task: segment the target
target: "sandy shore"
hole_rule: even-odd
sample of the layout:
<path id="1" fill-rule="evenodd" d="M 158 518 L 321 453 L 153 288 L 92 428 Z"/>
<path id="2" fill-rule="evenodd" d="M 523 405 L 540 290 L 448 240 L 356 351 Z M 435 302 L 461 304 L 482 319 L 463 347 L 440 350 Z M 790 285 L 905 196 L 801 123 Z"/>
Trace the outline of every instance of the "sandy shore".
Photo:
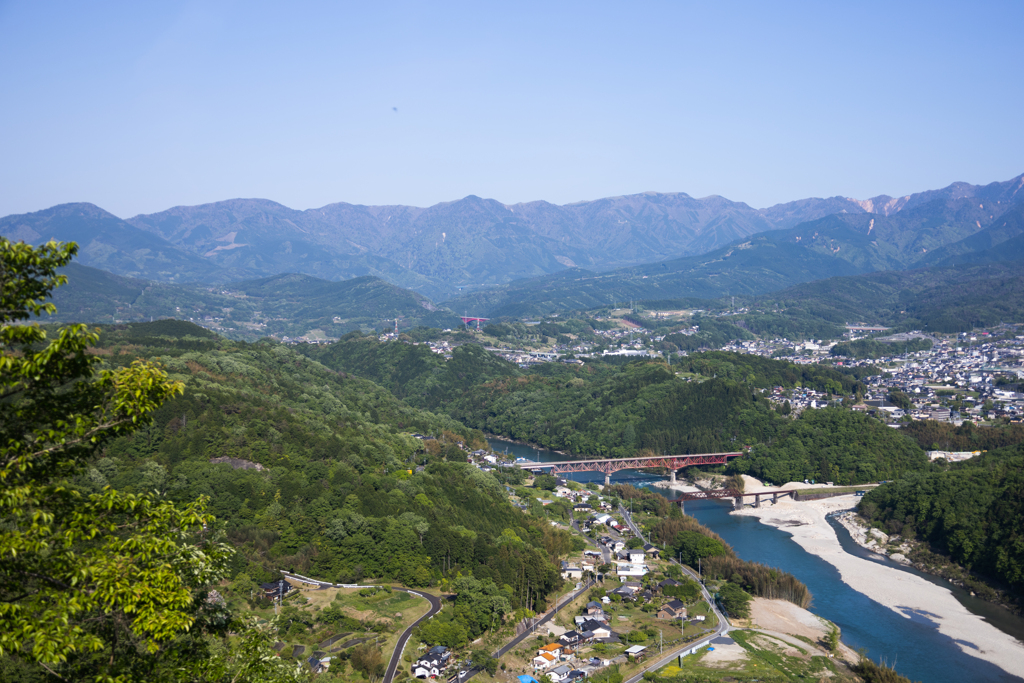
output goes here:
<path id="1" fill-rule="evenodd" d="M 948 590 L 907 572 L 848 554 L 842 548 L 834 530 L 827 522 L 826 515 L 834 511 L 852 509 L 859 499 L 849 495 L 815 501 L 795 502 L 783 497 L 778 504 L 763 504 L 760 509 L 747 508 L 733 513 L 758 517 L 762 523 L 777 526 L 793 536 L 793 540 L 808 552 L 821 558 L 836 567 L 845 583 L 855 590 L 906 617 L 908 610 L 920 610 L 928 613 L 930 619 L 938 622 L 938 630 L 953 639 L 965 653 L 992 663 L 1016 676 L 1024 677 L 1024 645 L 965 609 Z"/>

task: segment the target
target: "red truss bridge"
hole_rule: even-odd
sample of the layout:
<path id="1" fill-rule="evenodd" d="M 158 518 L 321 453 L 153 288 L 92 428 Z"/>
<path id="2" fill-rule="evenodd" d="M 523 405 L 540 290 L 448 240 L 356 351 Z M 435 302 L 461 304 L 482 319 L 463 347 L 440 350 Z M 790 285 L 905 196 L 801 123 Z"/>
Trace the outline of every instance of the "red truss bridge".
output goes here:
<path id="1" fill-rule="evenodd" d="M 460 316 L 463 324 L 469 326 L 471 322 L 476 322 L 477 328 L 479 330 L 481 322 L 489 321 L 489 318 L 474 317 L 464 316 Z"/>
<path id="2" fill-rule="evenodd" d="M 615 472 L 626 469 L 665 468 L 670 470 L 672 482 L 676 481 L 676 470 L 697 465 L 716 465 L 725 464 L 728 458 L 741 457 L 741 452 L 708 454 L 655 456 L 611 459 L 577 460 L 569 461 L 516 463 L 521 469 L 534 470 L 550 469 L 552 474 L 597 471 L 605 473 L 605 484 L 609 485 L 611 475 Z"/>

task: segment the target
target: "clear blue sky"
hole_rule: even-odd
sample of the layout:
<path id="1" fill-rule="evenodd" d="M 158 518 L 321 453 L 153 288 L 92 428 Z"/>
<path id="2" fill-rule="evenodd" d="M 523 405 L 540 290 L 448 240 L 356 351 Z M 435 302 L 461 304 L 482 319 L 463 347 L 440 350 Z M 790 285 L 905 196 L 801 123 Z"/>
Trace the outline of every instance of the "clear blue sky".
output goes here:
<path id="1" fill-rule="evenodd" d="M 408 2 L 0 2 L 0 215 L 39 210 L 58 203 L 88 200 L 122 217 L 236 197 L 264 197 L 301 210 L 334 202 L 428 205 L 473 194 L 509 203 L 539 199 L 562 203 L 651 190 L 720 195 L 758 207 L 809 196 L 905 194 L 964 181 L 983 184 L 1024 173 L 1024 2 L 665 2 Z"/>

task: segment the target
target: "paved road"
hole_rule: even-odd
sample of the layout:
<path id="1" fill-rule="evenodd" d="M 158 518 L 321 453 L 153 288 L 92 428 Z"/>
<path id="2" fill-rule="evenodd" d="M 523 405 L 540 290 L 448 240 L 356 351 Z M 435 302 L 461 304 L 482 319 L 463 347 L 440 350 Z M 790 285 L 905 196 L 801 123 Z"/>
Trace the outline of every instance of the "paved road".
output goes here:
<path id="1" fill-rule="evenodd" d="M 532 636 L 536 633 L 536 629 L 550 621 L 558 612 L 560 608 L 570 603 L 593 586 L 594 582 L 590 581 L 585 583 L 581 589 L 563 598 L 556 601 L 556 607 L 540 618 L 532 628 L 526 630 L 507 644 L 492 654 L 492 658 L 499 658 L 503 656 L 526 639 Z M 463 682 L 467 681 L 481 671 L 475 667 L 468 671 L 466 675 L 460 679 Z"/>
<path id="2" fill-rule="evenodd" d="M 713 633 L 697 641 L 680 646 L 668 652 L 660 659 L 655 660 L 654 662 L 643 670 L 624 682 L 625 683 L 637 683 L 642 680 L 643 674 L 647 671 L 653 671 L 663 667 L 673 662 L 682 652 L 686 652 L 696 647 L 702 647 L 707 644 L 713 639 L 728 632 L 730 628 L 724 620 L 720 620 L 718 629 Z"/>
<path id="3" fill-rule="evenodd" d="M 405 647 L 414 629 L 423 622 L 438 613 L 442 607 L 442 602 L 438 597 L 422 592 L 401 588 L 396 588 L 393 590 L 401 590 L 413 595 L 419 596 L 427 600 L 430 604 L 430 609 L 406 629 L 399 638 L 383 679 L 383 683 L 391 683 L 401 663 L 401 658 Z"/>
<path id="4" fill-rule="evenodd" d="M 605 563 L 611 563 L 611 552 L 607 547 L 596 542 L 584 534 L 582 530 L 580 529 L 578 521 L 572 515 L 571 520 L 571 526 L 584 540 L 588 544 L 595 547 L 602 553 L 603 561 Z"/>
<path id="5" fill-rule="evenodd" d="M 405 647 L 414 629 L 423 622 L 438 613 L 442 607 L 442 601 L 437 597 L 427 593 L 405 588 L 392 587 L 392 590 L 402 591 L 426 599 L 430 604 L 429 611 L 411 624 L 400 636 L 386 670 L 382 683 L 392 683 L 394 677 L 401 662 L 401 658 Z M 322 590 L 333 587 L 360 588 L 379 587 L 373 584 L 364 585 L 356 584 L 336 584 L 307 577 L 282 570 L 282 574 L 307 583 L 318 584 Z"/>
<path id="6" fill-rule="evenodd" d="M 702 647 L 718 636 L 726 634 L 731 628 L 725 617 L 719 610 L 714 600 L 703 584 L 700 577 L 688 567 L 669 557 L 670 562 L 680 567 L 682 571 L 695 580 L 700 584 L 702 595 L 708 603 L 718 620 L 718 627 L 715 632 L 697 641 L 683 645 L 672 650 L 660 659 L 656 660 L 641 672 L 629 679 L 624 683 L 636 683 L 641 680 L 644 671 L 653 671 L 669 664 L 682 652 L 687 651 L 695 647 Z M 638 528 L 632 519 L 628 511 L 620 506 L 620 511 L 629 526 L 638 537 L 643 538 Z"/>

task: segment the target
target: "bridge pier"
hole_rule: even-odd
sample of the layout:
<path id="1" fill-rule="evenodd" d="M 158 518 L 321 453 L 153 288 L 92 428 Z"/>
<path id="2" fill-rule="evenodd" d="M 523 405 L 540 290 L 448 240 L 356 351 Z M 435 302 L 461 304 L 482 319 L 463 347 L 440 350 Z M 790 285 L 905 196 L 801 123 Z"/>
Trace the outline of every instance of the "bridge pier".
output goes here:
<path id="1" fill-rule="evenodd" d="M 604 486 L 608 487 L 611 483 L 611 474 L 609 473 L 605 473 L 605 477 Z"/>
<path id="2" fill-rule="evenodd" d="M 754 507 L 756 508 L 760 508 L 761 504 L 761 496 L 762 495 L 759 494 L 755 495 L 755 503 Z"/>
<path id="3" fill-rule="evenodd" d="M 741 510 L 743 506 L 743 496 L 736 496 L 734 499 L 734 510 Z"/>
<path id="4" fill-rule="evenodd" d="M 777 504 L 778 502 L 778 494 L 777 492 L 772 494 L 772 500 L 773 504 Z"/>
<path id="5" fill-rule="evenodd" d="M 685 502 L 682 498 L 678 501 L 679 503 L 680 510 L 685 516 Z"/>
<path id="6" fill-rule="evenodd" d="M 673 469 L 671 470 L 670 471 L 670 482 L 673 484 L 677 483 L 677 471 Z"/>

